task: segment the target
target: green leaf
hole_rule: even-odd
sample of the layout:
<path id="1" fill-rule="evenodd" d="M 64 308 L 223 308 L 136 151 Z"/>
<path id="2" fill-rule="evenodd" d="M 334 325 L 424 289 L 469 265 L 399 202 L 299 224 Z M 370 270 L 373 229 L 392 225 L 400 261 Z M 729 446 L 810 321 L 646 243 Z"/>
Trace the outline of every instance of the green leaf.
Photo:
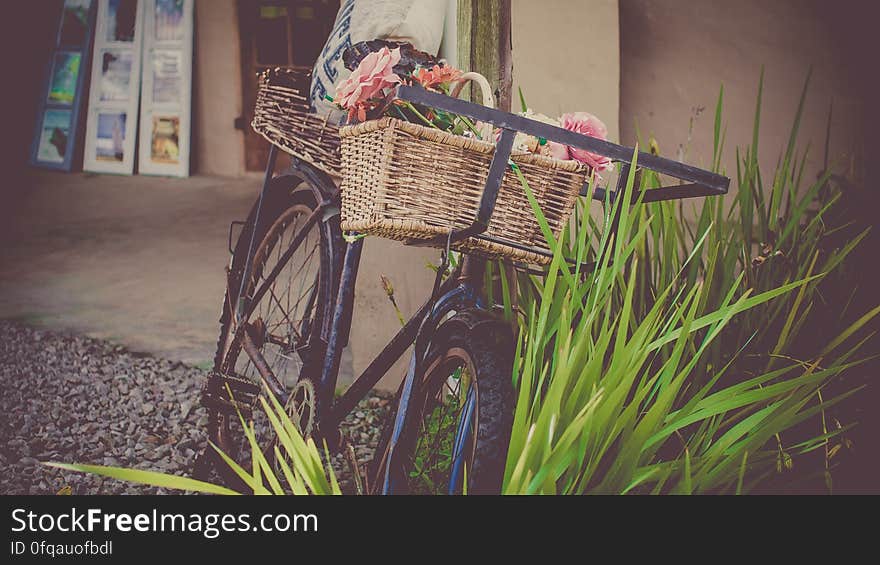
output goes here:
<path id="1" fill-rule="evenodd" d="M 56 468 L 94 474 L 124 481 L 166 488 L 211 494 L 232 495 L 240 494 L 231 489 L 186 477 L 153 471 L 87 464 L 73 464 L 49 462 L 43 465 Z"/>
<path id="2" fill-rule="evenodd" d="M 528 109 L 521 86 L 519 87 L 518 88 L 518 92 L 521 105 L 521 111 L 525 113 Z"/>

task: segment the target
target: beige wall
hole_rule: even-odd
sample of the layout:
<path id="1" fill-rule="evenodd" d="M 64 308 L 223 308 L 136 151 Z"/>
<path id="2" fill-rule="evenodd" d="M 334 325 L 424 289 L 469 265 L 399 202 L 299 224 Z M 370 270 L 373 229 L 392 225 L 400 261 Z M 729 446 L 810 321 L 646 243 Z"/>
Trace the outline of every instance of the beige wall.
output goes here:
<path id="1" fill-rule="evenodd" d="M 245 173 L 243 132 L 233 128 L 234 119 L 242 114 L 242 98 L 240 48 L 235 0 L 196 0 L 196 31 L 194 108 L 195 126 L 193 132 L 193 146 L 196 152 L 195 172 L 199 174 L 230 176 L 241 176 Z"/>
<path id="2" fill-rule="evenodd" d="M 407 320 L 429 298 L 435 273 L 426 266 L 428 262 L 439 264 L 439 250 L 404 246 L 400 243 L 386 239 L 370 237 L 365 242 L 356 288 L 356 298 L 350 343 L 351 365 L 355 376 L 359 375 L 400 329 L 401 324 L 380 281 L 380 274 L 390 278 L 395 291 L 395 299 Z M 379 384 L 379 388 L 395 390 L 405 374 L 409 359 L 407 353 Z"/>
<path id="3" fill-rule="evenodd" d="M 829 12 L 830 5 L 812 0 L 702 0 L 698 2 L 683 0 L 621 0 L 621 129 L 624 142 L 635 143 L 635 120 L 643 137 L 654 134 L 664 155 L 675 158 L 679 147 L 687 141 L 689 119 L 697 108 L 704 108 L 697 121 L 687 161 L 696 165 L 709 165 L 712 149 L 713 114 L 720 84 L 724 84 L 724 121 L 728 128 L 724 163 L 728 174 L 735 175 L 734 147 L 750 143 L 760 65 L 766 66 L 759 158 L 767 175 L 787 141 L 800 93 L 810 64 L 814 69 L 801 128 L 801 149 L 809 139 L 812 143 L 806 174 L 812 179 L 821 166 L 829 103 L 834 100 L 831 160 L 847 164 L 859 151 L 860 106 L 854 81 L 845 64 L 848 55 L 832 21 L 841 14 Z"/>
<path id="4" fill-rule="evenodd" d="M 517 88 L 521 87 L 529 106 L 534 110 L 554 117 L 566 112 L 587 111 L 599 117 L 608 127 L 610 140 L 617 141 L 620 91 L 620 50 L 617 0 L 512 0 L 512 27 L 514 88 L 513 109 L 519 110 Z"/>

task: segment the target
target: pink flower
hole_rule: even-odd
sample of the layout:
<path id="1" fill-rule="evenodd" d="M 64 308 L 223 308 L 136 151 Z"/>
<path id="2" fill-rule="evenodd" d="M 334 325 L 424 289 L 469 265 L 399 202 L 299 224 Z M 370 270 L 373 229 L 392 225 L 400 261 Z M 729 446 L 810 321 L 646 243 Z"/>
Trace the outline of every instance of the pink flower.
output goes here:
<path id="1" fill-rule="evenodd" d="M 591 114 L 585 112 L 565 113 L 560 119 L 561 125 L 565 129 L 599 139 L 603 140 L 607 139 L 607 129 L 603 122 Z M 610 170 L 612 166 L 611 160 L 606 157 L 588 152 L 582 149 L 569 147 L 568 150 L 572 158 L 589 166 L 598 171 Z"/>
<path id="2" fill-rule="evenodd" d="M 425 68 L 420 68 L 414 73 L 413 78 L 425 88 L 430 89 L 440 85 L 447 84 L 456 80 L 461 76 L 462 72 L 454 67 L 435 65 L 431 69 Z"/>
<path id="3" fill-rule="evenodd" d="M 337 86 L 335 102 L 341 107 L 349 111 L 349 120 L 357 113 L 358 117 L 362 122 L 365 118 L 366 108 L 371 100 L 375 98 L 384 98 L 386 94 L 386 89 L 401 82 L 400 77 L 394 73 L 393 68 L 401 59 L 400 49 L 389 50 L 387 46 L 366 56 L 349 77 L 344 80 Z"/>

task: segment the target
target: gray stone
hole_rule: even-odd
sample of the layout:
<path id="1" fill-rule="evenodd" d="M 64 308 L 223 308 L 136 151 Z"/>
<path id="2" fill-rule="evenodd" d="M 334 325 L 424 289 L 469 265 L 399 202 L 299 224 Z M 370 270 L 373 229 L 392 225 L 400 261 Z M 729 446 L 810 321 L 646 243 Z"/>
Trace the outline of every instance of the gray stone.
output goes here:
<path id="1" fill-rule="evenodd" d="M 5 418 L 0 428 L 0 494 L 54 494 L 67 485 L 76 494 L 147 494 L 172 491 L 118 481 L 84 473 L 63 471 L 39 465 L 38 461 L 78 462 L 137 468 L 188 475 L 197 456 L 206 446 L 207 410 L 198 403 L 206 372 L 177 363 L 131 354 L 121 347 L 90 339 L 41 331 L 38 340 L 36 330 L 0 319 L 0 413 Z M 359 461 L 369 461 L 379 437 L 379 425 L 388 409 L 388 395 L 371 394 L 343 424 L 353 442 Z M 337 455 L 331 458 L 333 469 L 346 492 L 354 492 L 347 458 Z M 256 416 L 258 437 L 270 437 L 270 428 L 264 416 Z"/>

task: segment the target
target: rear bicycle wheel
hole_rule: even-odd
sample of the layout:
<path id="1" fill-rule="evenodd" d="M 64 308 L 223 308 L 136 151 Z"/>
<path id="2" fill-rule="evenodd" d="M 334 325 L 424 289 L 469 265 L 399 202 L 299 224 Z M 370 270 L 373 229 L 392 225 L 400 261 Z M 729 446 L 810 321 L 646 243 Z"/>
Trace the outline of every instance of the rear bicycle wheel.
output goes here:
<path id="1" fill-rule="evenodd" d="M 331 315 L 335 263 L 341 240 L 337 218 L 325 221 L 321 218 L 307 226 L 306 221 L 318 206 L 316 191 L 295 177 L 273 179 L 273 186 L 265 198 L 258 226 L 253 223 L 254 213 L 239 238 L 221 318 L 221 330 L 215 355 L 213 392 L 214 398 L 228 398 L 228 393 L 220 388 L 234 379 L 239 390 L 251 388 L 256 396 L 272 394 L 263 384 L 259 371 L 243 348 L 243 325 L 249 325 L 249 334 L 272 372 L 285 389 L 284 398 L 279 399 L 287 408 L 292 420 L 299 425 L 303 434 L 308 435 L 315 417 L 315 394 L 309 378 L 317 378 L 316 368 L 323 356 L 320 334 L 323 322 Z M 250 463 L 251 453 L 235 408 L 214 402 L 209 405 L 209 437 L 225 453 L 247 468 Z M 255 407 L 251 415 L 260 447 L 264 452 L 271 451 L 274 437 L 269 423 L 259 407 L 258 399 L 244 395 Z M 236 323 L 234 311 L 238 291 L 244 279 L 243 296 L 252 297 L 276 269 L 281 269 L 261 298 L 248 306 L 240 324 Z M 238 487 L 244 486 L 227 465 L 215 459 L 217 471 L 228 484 Z M 251 233 L 256 244 L 250 269 L 244 273 Z M 297 237 L 301 240 L 292 255 L 286 258 L 285 254 Z"/>
<path id="2" fill-rule="evenodd" d="M 407 414 L 407 422 L 394 450 L 394 464 L 387 466 L 388 450 L 396 414 L 392 414 L 380 440 L 373 466 L 371 486 L 374 493 L 381 492 L 386 484 L 391 494 L 499 494 L 501 489 L 512 423 L 515 398 L 512 383 L 513 341 L 508 325 L 480 310 L 469 310 L 456 314 L 441 326 L 432 338 L 424 364 L 425 369 Z"/>

